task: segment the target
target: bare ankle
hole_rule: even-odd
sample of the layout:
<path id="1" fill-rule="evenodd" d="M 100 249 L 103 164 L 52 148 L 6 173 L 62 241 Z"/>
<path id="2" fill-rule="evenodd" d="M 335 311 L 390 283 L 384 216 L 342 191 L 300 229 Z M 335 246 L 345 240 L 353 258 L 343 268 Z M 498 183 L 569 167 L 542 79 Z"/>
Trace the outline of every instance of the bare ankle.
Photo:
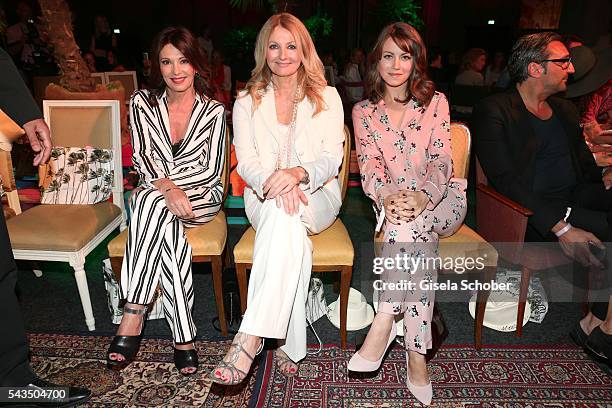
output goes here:
<path id="1" fill-rule="evenodd" d="M 395 315 L 387 313 L 382 312 L 378 312 L 380 313 L 377 313 L 374 319 L 376 322 L 382 325 L 389 325 L 395 322 Z"/>
<path id="2" fill-rule="evenodd" d="M 142 310 L 147 307 L 145 306 L 147 305 L 143 305 L 135 303 L 131 303 L 127 302 L 126 304 L 125 302 L 124 308 L 128 308 L 138 310 Z"/>
<path id="3" fill-rule="evenodd" d="M 427 385 L 430 381 L 425 357 L 426 356 L 414 351 L 408 351 L 408 365 L 407 369 L 409 378 L 412 383 L 418 386 L 423 386 Z"/>
<path id="4" fill-rule="evenodd" d="M 257 336 L 250 335 L 242 332 L 238 332 L 235 337 L 233 342 L 239 344 L 248 350 L 254 349 L 258 348 L 261 342 L 261 338 Z"/>
<path id="5" fill-rule="evenodd" d="M 603 333 L 608 335 L 612 335 L 612 321 L 608 322 L 609 321 L 605 321 L 599 326 Z"/>
<path id="6" fill-rule="evenodd" d="M 190 350 L 195 348 L 194 341 L 187 343 L 176 343 L 174 347 L 178 350 Z"/>
<path id="7" fill-rule="evenodd" d="M 414 351 L 409 351 L 409 357 L 410 361 L 415 363 L 419 365 L 423 364 L 427 364 L 426 363 L 425 355 L 419 353 Z"/>
<path id="8" fill-rule="evenodd" d="M 594 316 L 594 315 L 590 313 L 586 316 L 580 322 L 580 324 L 584 332 L 588 335 L 590 335 L 590 334 L 595 327 L 602 325 L 603 321 Z"/>

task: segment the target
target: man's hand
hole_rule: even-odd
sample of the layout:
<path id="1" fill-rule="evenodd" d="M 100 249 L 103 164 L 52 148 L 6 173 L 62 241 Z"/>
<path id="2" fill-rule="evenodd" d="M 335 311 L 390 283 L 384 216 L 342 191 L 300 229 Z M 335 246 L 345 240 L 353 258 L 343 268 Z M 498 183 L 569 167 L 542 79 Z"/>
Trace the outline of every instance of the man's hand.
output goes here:
<path id="1" fill-rule="evenodd" d="M 604 184 L 606 190 L 610 190 L 608 189 L 612 188 L 612 167 L 608 167 L 603 174 L 602 180 Z"/>
<path id="2" fill-rule="evenodd" d="M 51 154 L 52 144 L 50 135 L 50 131 L 45 121 L 42 119 L 36 119 L 23 124 L 23 128 L 25 131 L 31 147 L 35 154 L 33 165 L 36 166 L 47 163 Z"/>
<path id="3" fill-rule="evenodd" d="M 296 184 L 289 192 L 275 197 L 277 208 L 281 208 L 281 202 L 284 209 L 287 214 L 291 216 L 298 213 L 299 209 L 300 201 L 305 205 L 308 205 L 308 200 L 306 196 L 302 190 Z"/>
<path id="4" fill-rule="evenodd" d="M 602 269 L 604 266 L 591 252 L 589 248 L 589 242 L 591 242 L 600 248 L 605 249 L 605 247 L 599 239 L 593 234 L 580 228 L 572 227 L 559 238 L 559 243 L 564 253 L 569 257 L 577 261 L 581 264 L 587 266 L 593 265 Z"/>
<path id="5" fill-rule="evenodd" d="M 294 186 L 299 185 L 301 181 L 305 176 L 305 170 L 300 167 L 292 167 L 294 168 L 276 170 L 263 184 L 263 194 L 266 199 L 273 199 L 280 195 L 288 193 Z"/>

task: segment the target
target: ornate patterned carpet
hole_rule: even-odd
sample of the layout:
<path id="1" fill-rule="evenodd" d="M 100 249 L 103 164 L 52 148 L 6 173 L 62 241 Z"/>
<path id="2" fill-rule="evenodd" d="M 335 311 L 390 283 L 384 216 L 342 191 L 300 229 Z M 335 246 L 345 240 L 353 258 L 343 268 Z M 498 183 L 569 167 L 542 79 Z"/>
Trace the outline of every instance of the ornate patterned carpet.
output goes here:
<path id="1" fill-rule="evenodd" d="M 198 374 L 191 377 L 184 377 L 176 369 L 173 362 L 172 340 L 144 339 L 138 355 L 138 360 L 122 371 L 107 370 L 105 363 L 105 353 L 112 338 L 107 336 L 89 336 L 34 334 L 29 336 L 32 355 L 32 366 L 41 377 L 60 383 L 85 386 L 92 390 L 93 396 L 86 406 L 93 407 L 247 407 L 254 391 L 260 388 L 257 374 L 259 366 L 255 366 L 254 374 L 250 375 L 248 383 L 242 386 L 230 387 L 219 387 L 204 377 L 224 355 L 231 342 L 197 342 L 200 365 Z"/>
<path id="2" fill-rule="evenodd" d="M 180 375 L 172 363 L 172 344 L 170 340 L 144 339 L 138 360 L 121 372 L 109 371 L 102 362 L 111 337 L 35 334 L 30 336 L 33 367 L 42 376 L 58 382 L 84 385 L 91 388 L 94 395 L 87 406 L 104 407 L 325 407 L 407 407 L 419 405 L 404 386 L 406 369 L 404 355 L 397 346 L 389 353 L 381 370 L 370 376 L 347 376 L 346 365 L 352 351 L 342 351 L 336 346 L 326 345 L 318 356 L 307 358 L 300 366 L 299 376 L 288 379 L 279 373 L 271 352 L 263 354 L 245 385 L 233 387 L 215 387 L 203 376 L 224 354 L 230 342 L 198 342 L 201 375 L 187 378 Z M 561 407 L 578 406 L 609 407 L 612 400 L 612 377 L 605 373 L 580 350 L 572 346 L 519 348 L 515 347 L 491 348 L 478 352 L 468 346 L 448 346 L 440 350 L 429 366 L 434 384 L 434 402 L 436 406 L 485 407 L 511 406 L 516 407 Z"/>
<path id="3" fill-rule="evenodd" d="M 428 366 L 434 386 L 434 406 L 463 407 L 564 407 L 575 406 L 610 407 L 612 403 L 612 377 L 606 374 L 579 349 L 568 346 L 537 348 L 489 348 L 477 353 L 472 347 L 451 346 L 441 349 Z M 347 376 L 346 364 L 352 352 L 343 352 L 335 346 L 326 346 L 316 358 L 308 358 L 300 367 L 299 376 L 288 379 L 278 372 L 273 360 L 262 366 L 265 380 L 263 390 L 254 395 L 256 407 L 361 407 L 394 408 L 420 406 L 405 386 L 406 370 L 405 355 L 397 345 L 388 355 L 380 371 L 371 376 Z"/>

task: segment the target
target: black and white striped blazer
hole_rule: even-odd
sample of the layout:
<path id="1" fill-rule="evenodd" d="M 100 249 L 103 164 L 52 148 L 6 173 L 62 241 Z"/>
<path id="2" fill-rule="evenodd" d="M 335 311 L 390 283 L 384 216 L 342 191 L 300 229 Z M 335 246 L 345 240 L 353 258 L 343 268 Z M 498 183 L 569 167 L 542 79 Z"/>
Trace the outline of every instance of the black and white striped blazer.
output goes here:
<path id="1" fill-rule="evenodd" d="M 226 128 L 224 106 L 220 102 L 197 95 L 186 132 L 176 156 L 173 155 L 169 121 L 167 95 L 165 91 L 158 99 L 158 106 L 152 106 L 149 102 L 149 92 L 145 90 L 138 90 L 133 95 L 130 102 L 130 123 L 133 151 L 133 163 L 140 176 L 141 185 L 150 187 L 152 181 L 162 178 L 170 178 L 178 187 L 198 189 L 215 189 L 223 191 L 221 176 L 224 164 Z"/>

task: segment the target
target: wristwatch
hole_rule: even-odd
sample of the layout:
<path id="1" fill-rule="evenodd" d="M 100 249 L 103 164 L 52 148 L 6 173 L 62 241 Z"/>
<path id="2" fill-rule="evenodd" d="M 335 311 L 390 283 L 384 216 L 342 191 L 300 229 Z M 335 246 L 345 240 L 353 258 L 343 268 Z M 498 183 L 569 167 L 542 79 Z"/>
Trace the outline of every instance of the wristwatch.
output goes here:
<path id="1" fill-rule="evenodd" d="M 300 183 L 307 184 L 309 183 L 310 179 L 309 180 L 309 175 L 308 171 L 301 166 L 297 166 L 300 168 L 304 170 L 305 175 L 300 182 Z"/>

